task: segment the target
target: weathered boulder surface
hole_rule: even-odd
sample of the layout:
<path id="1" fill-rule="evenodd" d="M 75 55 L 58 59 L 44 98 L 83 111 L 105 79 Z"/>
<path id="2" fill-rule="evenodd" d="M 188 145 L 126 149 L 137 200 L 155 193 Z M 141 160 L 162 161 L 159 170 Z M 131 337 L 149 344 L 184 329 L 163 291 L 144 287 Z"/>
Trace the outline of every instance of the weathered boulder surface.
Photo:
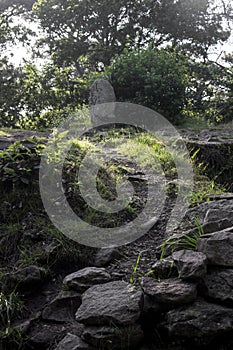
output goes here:
<path id="1" fill-rule="evenodd" d="M 88 267 L 75 272 L 68 275 L 64 278 L 63 283 L 68 289 L 77 291 L 78 292 L 82 293 L 90 287 L 94 285 L 108 282 L 112 279 L 111 278 L 110 274 L 107 272 L 105 268 L 89 267 Z"/>
<path id="2" fill-rule="evenodd" d="M 232 221 L 232 217 L 229 213 L 233 213 L 233 197 L 232 199 L 229 195 L 228 198 L 226 193 L 225 196 L 223 194 L 222 199 L 201 203 L 200 205 L 193 208 L 191 208 L 186 212 L 185 216 L 189 221 L 193 222 L 193 217 L 197 217 L 200 222 L 200 223 L 205 225 L 209 222 L 212 222 L 225 219 Z"/>
<path id="3" fill-rule="evenodd" d="M 158 304 L 162 304 L 168 308 L 174 307 L 179 305 L 186 304 L 192 302 L 196 299 L 197 294 L 196 285 L 192 283 L 185 282 L 177 278 L 172 278 L 160 281 L 155 280 L 154 278 L 147 277 L 142 279 L 142 287 L 145 294 L 152 300 Z"/>
<path id="4" fill-rule="evenodd" d="M 206 255 L 200 252 L 196 252 L 191 250 L 179 250 L 181 251 L 174 252 L 172 256 L 174 262 L 177 267 L 179 274 L 179 278 L 184 279 L 198 279 L 206 275 L 207 269 L 207 260 Z"/>
<path id="5" fill-rule="evenodd" d="M 117 349 L 135 349 L 139 345 L 143 338 L 143 332 L 140 325 L 135 324 L 132 326 L 119 327 L 99 326 L 101 327 L 90 326 L 86 327 L 83 332 L 82 337 L 86 342 L 93 345 L 95 349 L 112 349 L 110 350 Z"/>
<path id="6" fill-rule="evenodd" d="M 100 285 L 96 285 L 88 289 L 82 296 L 82 304 L 76 314 L 76 319 L 77 321 L 86 325 L 108 325 L 111 323 L 122 326 L 131 325 L 135 323 L 140 317 L 142 301 L 142 291 L 137 289 L 136 287 L 123 281 L 115 281 Z"/>
<path id="7" fill-rule="evenodd" d="M 69 333 L 60 341 L 55 350 L 89 350 L 91 349 L 89 345 L 86 343 L 79 337 L 73 334 Z"/>
<path id="8" fill-rule="evenodd" d="M 229 220 L 232 224 L 233 226 L 233 217 L 232 206 L 228 206 L 230 205 L 223 207 L 219 208 L 208 209 L 205 216 L 204 220 L 204 224 L 208 222 L 213 222 L 222 220 L 223 218 Z"/>
<path id="9" fill-rule="evenodd" d="M 204 301 L 200 300 L 191 305 L 169 311 L 166 316 L 166 320 L 165 327 L 168 331 L 170 337 L 174 338 L 178 338 L 182 340 L 189 339 L 197 340 L 203 345 L 209 342 L 214 338 L 220 335 L 226 334 L 233 331 L 233 310 L 229 308 L 218 305 L 208 303 Z"/>
<path id="10" fill-rule="evenodd" d="M 214 269 L 210 270 L 204 279 L 205 291 L 205 295 L 218 302 L 220 302 L 230 306 L 233 306 L 233 269 L 229 269 L 217 268 L 218 269 Z"/>
<path id="11" fill-rule="evenodd" d="M 197 242 L 197 251 L 204 253 L 207 256 L 208 264 L 213 265 L 218 265 L 222 266 L 233 267 L 233 253 L 232 255 L 233 247 L 233 226 L 231 228 L 221 231 L 210 234 L 204 235 L 199 238 Z"/>
<path id="12" fill-rule="evenodd" d="M 81 304 L 81 296 L 79 293 L 72 291 L 62 291 L 50 304 L 46 306 L 42 313 L 42 317 L 44 320 L 48 320 L 58 322 L 63 322 L 70 321 L 75 318 L 75 313 L 77 309 Z"/>
<path id="13" fill-rule="evenodd" d="M 114 102 L 116 102 L 116 98 L 114 90 L 112 86 L 108 80 L 102 78 L 95 80 L 90 89 L 89 103 L 90 109 L 91 120 L 94 127 L 99 125 L 105 122 L 114 123 L 115 119 L 115 106 Z"/>

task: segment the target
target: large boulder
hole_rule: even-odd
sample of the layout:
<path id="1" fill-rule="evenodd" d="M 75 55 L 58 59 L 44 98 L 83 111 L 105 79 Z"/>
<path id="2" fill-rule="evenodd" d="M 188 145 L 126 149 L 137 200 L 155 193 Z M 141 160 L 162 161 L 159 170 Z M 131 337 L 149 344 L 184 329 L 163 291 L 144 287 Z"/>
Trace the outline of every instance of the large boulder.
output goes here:
<path id="1" fill-rule="evenodd" d="M 86 342 L 94 346 L 95 349 L 109 349 L 113 350 L 122 349 L 136 349 L 142 340 L 143 338 L 143 332 L 140 325 L 136 324 L 132 326 L 119 327 L 99 326 L 100 327 L 92 326 L 85 327 L 82 337 Z"/>
<path id="2" fill-rule="evenodd" d="M 206 275 L 207 269 L 207 260 L 206 255 L 200 252 L 196 252 L 191 250 L 179 250 L 181 251 L 174 252 L 172 256 L 179 273 L 179 278 L 184 279 L 198 279 Z"/>
<path id="3" fill-rule="evenodd" d="M 79 293 L 72 291 L 63 291 L 53 300 L 52 300 L 50 304 L 45 307 L 42 313 L 42 317 L 44 320 L 48 320 L 58 322 L 66 322 L 74 320 L 75 316 L 75 313 L 77 309 L 81 304 L 81 296 Z"/>
<path id="4" fill-rule="evenodd" d="M 166 316 L 165 328 L 167 328 L 169 336 L 173 338 L 185 340 L 190 339 L 194 340 L 203 345 L 210 342 L 214 338 L 219 335 L 226 334 L 233 331 L 233 310 L 229 308 L 218 305 L 208 303 L 204 301 L 196 301 L 193 305 L 180 308 L 169 311 Z"/>
<path id="5" fill-rule="evenodd" d="M 186 304 L 192 302 L 196 299 L 197 292 L 196 289 L 196 284 L 192 283 L 185 282 L 177 278 L 172 278 L 160 281 L 153 278 L 147 277 L 142 279 L 142 287 L 145 294 L 154 302 L 162 307 L 169 308 L 175 307 L 179 305 Z"/>
<path id="6" fill-rule="evenodd" d="M 204 279 L 205 291 L 205 295 L 210 298 L 212 299 L 230 306 L 233 306 L 233 269 L 229 269 L 217 268 L 218 269 L 214 269 L 210 270 Z"/>
<path id="7" fill-rule="evenodd" d="M 111 323 L 122 326 L 135 324 L 134 323 L 138 320 L 140 316 L 142 305 L 142 291 L 137 289 L 136 287 L 123 281 L 115 281 L 100 285 L 96 285 L 88 289 L 82 296 L 82 304 L 76 314 L 76 319 L 77 321 L 86 325 L 110 325 Z"/>
<path id="8" fill-rule="evenodd" d="M 96 284 L 99 284 L 108 282 L 112 279 L 111 278 L 110 274 L 107 272 L 105 268 L 89 267 L 88 267 L 75 272 L 70 274 L 65 277 L 63 281 L 63 285 L 67 287 L 68 289 L 77 291 L 78 292 L 82 293 L 90 287 Z"/>
<path id="9" fill-rule="evenodd" d="M 218 265 L 222 266 L 233 267 L 233 256 L 232 252 L 233 246 L 233 226 L 231 228 L 221 231 L 210 234 L 204 235 L 199 238 L 197 242 L 197 251 L 204 253 L 207 257 L 208 261 L 208 264 L 213 265 Z"/>

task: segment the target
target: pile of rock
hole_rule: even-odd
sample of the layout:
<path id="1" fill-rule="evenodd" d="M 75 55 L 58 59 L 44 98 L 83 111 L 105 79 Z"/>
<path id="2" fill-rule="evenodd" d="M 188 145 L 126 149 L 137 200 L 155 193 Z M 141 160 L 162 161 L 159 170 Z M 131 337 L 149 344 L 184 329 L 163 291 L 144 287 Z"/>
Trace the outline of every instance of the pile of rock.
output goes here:
<path id="1" fill-rule="evenodd" d="M 75 314 L 76 321 L 84 326 L 79 338 L 75 335 L 69 334 L 58 344 L 57 350 L 64 349 L 63 344 L 65 343 L 66 349 L 131 349 L 139 349 L 143 341 L 145 326 L 149 318 L 163 337 L 165 333 L 167 343 L 176 341 L 184 344 L 191 341 L 196 346 L 209 344 L 220 336 L 232 336 L 233 332 L 233 259 L 232 255 L 233 239 L 233 227 L 228 229 L 200 237 L 197 246 L 197 251 L 186 250 L 176 251 L 168 259 L 172 264 L 177 276 L 160 280 L 153 277 L 144 277 L 141 281 L 141 287 L 132 285 L 124 281 L 110 281 L 111 277 L 104 268 L 87 268 L 67 276 L 64 280 L 64 285 L 75 293 L 83 293 L 81 297 L 82 301 Z M 77 347 L 66 345 L 68 340 Z M 53 307 L 53 301 L 46 309 Z M 43 312 L 43 316 L 48 313 L 48 310 Z M 163 268 L 160 263 L 160 273 Z M 165 263 L 164 268 L 167 272 L 167 267 Z"/>
<path id="2" fill-rule="evenodd" d="M 156 261 L 153 265 L 153 273 L 146 277 L 142 277 L 139 284 L 130 284 L 106 267 L 88 267 L 70 274 L 65 277 L 62 284 L 62 289 L 55 298 L 48 300 L 42 311 L 34 318 L 18 326 L 21 331 L 27 334 L 29 349 L 45 349 L 49 347 L 55 350 L 112 349 L 136 349 L 140 350 L 159 349 L 189 349 L 206 348 L 219 349 L 219 344 L 230 342 L 224 349 L 233 349 L 233 219 L 232 214 L 233 200 L 221 199 L 218 203 L 212 202 L 204 204 L 195 210 L 195 214 L 199 219 L 204 228 L 208 227 L 214 229 L 219 228 L 217 221 L 225 222 L 224 229 L 204 234 L 198 238 L 196 251 L 184 249 L 172 252 L 165 259 Z M 119 256 L 118 250 L 105 250 L 97 252 L 96 265 L 101 266 L 108 265 L 111 260 Z M 16 273 L 9 277 L 9 283 L 17 283 L 25 290 L 28 282 L 26 278 L 24 285 L 20 279 L 26 273 L 22 269 L 21 274 Z M 31 279 L 36 282 L 42 280 L 43 270 L 36 270 L 34 266 L 31 271 Z M 189 214 L 193 217 L 192 209 Z"/>
<path id="3" fill-rule="evenodd" d="M 152 278 L 144 278 L 142 286 L 147 302 L 147 311 L 154 313 L 154 319 L 159 313 L 163 313 L 162 321 L 156 325 L 160 331 L 166 335 L 170 341 L 177 341 L 185 343 L 192 343 L 196 346 L 209 344 L 220 336 L 223 341 L 223 335 L 228 336 L 232 339 L 233 333 L 233 259 L 232 255 L 233 241 L 233 227 L 224 230 L 201 236 L 197 243 L 197 251 L 183 250 L 175 252 L 165 260 L 172 261 L 177 271 L 178 277 L 165 279 L 159 282 Z M 160 269 L 164 266 L 166 274 L 168 266 L 157 263 L 154 267 Z"/>

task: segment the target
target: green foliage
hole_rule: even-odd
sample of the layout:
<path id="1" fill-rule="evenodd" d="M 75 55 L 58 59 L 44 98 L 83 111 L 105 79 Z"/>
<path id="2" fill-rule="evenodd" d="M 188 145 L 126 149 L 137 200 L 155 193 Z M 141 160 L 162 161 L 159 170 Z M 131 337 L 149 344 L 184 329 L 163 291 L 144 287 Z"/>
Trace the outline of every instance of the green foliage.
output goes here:
<path id="1" fill-rule="evenodd" d="M 8 64 L 6 60 L 0 60 L 0 127 L 7 127 L 12 126 L 17 124 L 20 111 L 20 94 L 19 90 L 18 81 L 20 74 L 20 70 L 16 69 L 10 64 Z"/>
<path id="2" fill-rule="evenodd" d="M 98 70 L 103 65 L 108 65 L 113 56 L 121 53 L 127 47 L 141 47 L 151 43 L 155 46 L 168 42 L 172 42 L 174 48 L 181 43 L 186 49 L 205 54 L 209 46 L 215 44 L 220 40 L 226 40 L 230 33 L 224 30 L 222 24 L 223 16 L 218 9 L 214 8 L 209 0 L 177 0 L 164 0 L 160 1 L 144 0 L 120 0 L 116 1 L 106 0 L 102 1 L 74 0 L 65 1 L 59 0 L 37 0 L 33 8 L 40 21 L 42 27 L 47 35 L 44 41 L 49 47 L 50 52 L 53 56 L 55 63 L 61 66 L 75 64 L 78 71 L 82 73 L 84 69 Z M 87 56 L 89 64 L 83 67 L 82 58 Z"/>
<path id="3" fill-rule="evenodd" d="M 141 254 L 139 254 L 136 261 L 135 265 L 133 267 L 133 271 L 130 277 L 130 283 L 133 284 L 134 284 L 136 275 L 138 270 L 139 265 L 141 257 Z"/>
<path id="4" fill-rule="evenodd" d="M 207 178 L 205 178 L 205 180 L 200 181 L 196 181 L 195 184 L 194 189 L 189 200 L 190 205 L 198 205 L 203 202 L 208 201 L 208 195 L 217 195 L 226 193 L 226 189 L 222 186 L 218 184 L 213 180 L 212 181 Z"/>
<path id="5" fill-rule="evenodd" d="M 177 238 L 176 236 L 172 236 L 167 239 L 162 243 L 161 248 L 161 252 L 160 259 L 161 261 L 164 257 L 167 249 L 172 252 L 175 251 L 184 249 L 187 250 L 196 250 L 196 247 L 198 239 L 204 234 L 204 231 L 201 224 L 198 219 L 199 218 L 194 218 L 197 230 L 193 230 L 193 232 L 189 234 L 184 234 Z"/>
<path id="6" fill-rule="evenodd" d="M 118 101 L 128 101 L 150 107 L 163 115 L 172 121 L 176 121 L 178 116 L 182 110 L 185 103 L 186 96 L 185 94 L 188 82 L 186 64 L 187 60 L 186 56 L 175 50 L 169 48 L 155 49 L 149 46 L 147 49 L 139 50 L 127 50 L 122 54 L 114 58 L 110 66 L 106 68 L 105 73 L 109 78 L 115 90 Z"/>
<path id="7" fill-rule="evenodd" d="M 17 293 L 13 292 L 7 295 L 2 292 L 0 292 L 0 312 L 1 328 L 5 328 L 5 330 L 1 330 L 7 335 L 9 334 L 11 327 L 12 320 L 20 316 L 21 316 L 23 309 L 23 305 Z"/>
<path id="8" fill-rule="evenodd" d="M 12 186 L 19 183 L 27 185 L 34 180 L 39 168 L 40 156 L 42 151 L 45 146 L 42 142 L 44 139 L 39 139 L 34 138 L 23 141 L 28 143 L 27 145 L 23 144 L 19 141 L 17 141 L 6 149 L 7 150 L 0 151 L 0 173 L 1 181 L 6 185 L 8 184 Z"/>

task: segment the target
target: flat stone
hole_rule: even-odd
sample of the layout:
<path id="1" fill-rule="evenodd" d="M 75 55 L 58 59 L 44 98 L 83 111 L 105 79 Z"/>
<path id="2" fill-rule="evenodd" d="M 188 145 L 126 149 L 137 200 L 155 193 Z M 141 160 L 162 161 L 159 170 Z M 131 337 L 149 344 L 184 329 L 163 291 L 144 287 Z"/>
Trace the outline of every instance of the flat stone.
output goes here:
<path id="1" fill-rule="evenodd" d="M 95 349 L 103 349 L 101 348 L 108 349 L 135 349 L 139 346 L 143 339 L 143 332 L 139 324 L 134 324 L 133 326 L 117 327 L 100 326 L 100 327 L 91 326 L 85 327 L 84 331 L 82 335 L 83 339 L 88 343 L 95 347 Z"/>
<path id="2" fill-rule="evenodd" d="M 192 283 L 185 282 L 177 278 L 172 278 L 160 281 L 155 280 L 154 278 L 147 277 L 142 279 L 142 287 L 145 294 L 151 298 L 155 303 L 162 304 L 166 305 L 168 307 L 172 307 L 192 302 L 196 299 L 197 292 L 196 289 L 196 284 Z"/>
<path id="3" fill-rule="evenodd" d="M 230 306 L 233 306 L 233 269 L 223 269 L 217 268 L 219 269 L 214 269 L 210 270 L 204 279 L 204 284 L 206 288 L 205 292 L 206 293 L 204 294 L 212 299 Z"/>
<path id="4" fill-rule="evenodd" d="M 184 279 L 198 279 L 206 275 L 207 269 L 207 259 L 205 254 L 198 252 L 190 250 L 179 250 L 181 251 L 174 252 L 172 256 L 179 273 L 179 278 Z"/>
<path id="5" fill-rule="evenodd" d="M 169 329 L 168 330 L 169 336 L 184 340 L 187 339 L 197 339 L 201 345 L 208 343 L 214 338 L 219 335 L 223 335 L 225 333 L 232 332 L 233 328 L 233 310 L 222 306 L 209 303 L 202 301 L 196 301 L 193 305 L 180 308 L 169 311 L 166 316 L 165 328 Z"/>
<path id="6" fill-rule="evenodd" d="M 82 296 L 82 304 L 76 314 L 76 319 L 77 321 L 86 325 L 108 325 L 112 323 L 119 325 L 130 325 L 135 323 L 140 318 L 142 299 L 143 295 L 141 290 L 139 290 L 134 286 L 123 281 L 115 281 L 100 285 L 96 285 L 88 289 Z"/>
<path id="7" fill-rule="evenodd" d="M 207 256 L 208 264 L 215 265 L 233 267 L 233 253 L 232 255 L 233 247 L 233 226 L 231 228 L 210 234 L 204 235 L 199 238 L 197 242 L 197 251 L 204 253 Z"/>
<path id="8" fill-rule="evenodd" d="M 67 322 L 75 319 L 75 313 L 77 309 L 81 304 L 81 296 L 79 293 L 72 291 L 63 291 L 47 306 L 45 308 L 42 313 L 42 317 L 44 320 L 48 320 L 58 322 Z"/>
<path id="9" fill-rule="evenodd" d="M 73 334 L 69 333 L 60 341 L 55 350 L 89 350 L 90 348 L 90 346 L 86 343 L 79 337 Z"/>
<path id="10" fill-rule="evenodd" d="M 82 293 L 90 287 L 94 285 L 108 282 L 112 279 L 111 278 L 110 274 L 107 272 L 105 268 L 89 267 L 82 269 L 69 275 L 64 278 L 63 283 L 68 289 L 77 291 L 78 292 Z"/>

